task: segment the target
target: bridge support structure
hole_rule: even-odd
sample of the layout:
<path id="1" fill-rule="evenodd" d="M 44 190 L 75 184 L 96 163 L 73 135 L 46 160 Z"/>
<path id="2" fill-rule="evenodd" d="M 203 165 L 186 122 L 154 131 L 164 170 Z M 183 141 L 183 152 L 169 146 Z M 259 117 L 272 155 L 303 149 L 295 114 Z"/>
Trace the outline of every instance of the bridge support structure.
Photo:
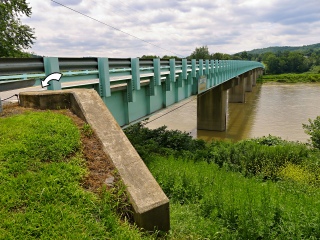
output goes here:
<path id="1" fill-rule="evenodd" d="M 202 130 L 224 131 L 226 128 L 226 120 L 227 98 L 227 91 L 223 90 L 223 86 L 221 85 L 211 89 L 205 93 L 198 95 L 197 102 L 197 129 Z"/>
<path id="2" fill-rule="evenodd" d="M 239 76 L 239 81 L 238 85 L 235 86 L 228 90 L 228 101 L 234 103 L 244 103 L 245 101 L 245 78 L 243 74 Z"/>
<path id="3" fill-rule="evenodd" d="M 245 73 L 246 81 L 245 91 L 248 92 L 252 92 L 253 80 L 252 71 L 247 71 L 249 72 Z"/>
<path id="4" fill-rule="evenodd" d="M 227 107 L 228 101 L 234 103 L 245 103 L 245 92 L 251 92 L 254 85 L 256 85 L 256 80 L 262 73 L 260 69 L 254 69 L 229 80 L 220 85 L 198 95 L 197 102 L 197 130 L 221 131 L 225 131 L 226 127 L 227 117 L 226 119 Z"/>

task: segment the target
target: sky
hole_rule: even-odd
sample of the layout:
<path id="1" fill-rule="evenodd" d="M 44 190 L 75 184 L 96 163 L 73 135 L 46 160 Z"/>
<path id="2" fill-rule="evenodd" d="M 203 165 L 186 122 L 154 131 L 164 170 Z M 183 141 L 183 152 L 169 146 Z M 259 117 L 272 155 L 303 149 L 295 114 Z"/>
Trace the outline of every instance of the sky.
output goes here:
<path id="1" fill-rule="evenodd" d="M 35 29 L 36 42 L 29 51 L 42 56 L 69 57 L 102 57 L 123 58 L 140 57 L 144 55 L 156 55 L 161 57 L 165 55 L 175 55 L 181 57 L 189 56 L 197 47 L 208 46 L 210 54 L 218 52 L 232 54 L 243 51 L 272 46 L 299 46 L 320 43 L 320 0 L 178 0 L 54 0 L 26 0 L 32 8 L 31 18 L 21 17 L 22 22 Z"/>

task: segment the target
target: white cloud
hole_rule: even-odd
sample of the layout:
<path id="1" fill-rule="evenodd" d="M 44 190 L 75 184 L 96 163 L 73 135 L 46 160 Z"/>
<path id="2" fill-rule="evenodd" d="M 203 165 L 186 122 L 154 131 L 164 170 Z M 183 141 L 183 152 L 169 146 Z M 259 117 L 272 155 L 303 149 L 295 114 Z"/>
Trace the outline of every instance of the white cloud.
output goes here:
<path id="1" fill-rule="evenodd" d="M 54 0 L 75 10 L 75 12 L 52 1 L 30 0 L 33 13 L 31 18 L 23 18 L 22 21 L 35 29 L 37 40 L 32 49 L 36 54 L 50 56 L 80 57 L 85 56 L 126 57 L 135 57 L 149 54 L 162 56 L 178 54 L 184 56 L 190 55 L 196 47 L 207 45 L 212 53 L 216 52 L 235 53 L 240 51 L 277 45 L 305 45 L 319 42 L 320 30 L 320 7 L 319 0 L 270 0 L 266 1 L 254 0 L 202 0 L 197 2 L 190 0 L 155 0 L 151 1 L 143 0 L 122 0 L 114 1 L 92 0 Z M 158 48 L 121 32 L 117 28 L 160 47 Z M 101 22 L 98 22 L 79 13 L 85 14 Z"/>

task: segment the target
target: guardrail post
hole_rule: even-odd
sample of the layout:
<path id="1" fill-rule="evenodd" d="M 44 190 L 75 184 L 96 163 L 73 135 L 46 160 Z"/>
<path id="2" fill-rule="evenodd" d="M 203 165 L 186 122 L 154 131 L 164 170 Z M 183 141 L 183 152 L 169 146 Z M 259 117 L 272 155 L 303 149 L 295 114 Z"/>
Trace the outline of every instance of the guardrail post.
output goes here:
<path id="1" fill-rule="evenodd" d="M 211 87 L 214 86 L 215 86 L 215 81 L 214 83 L 215 77 L 215 70 L 214 66 L 215 68 L 214 60 L 211 60 L 210 62 L 211 68 L 211 72 L 210 70 L 211 76 L 210 80 L 211 82 Z"/>
<path id="2" fill-rule="evenodd" d="M 199 59 L 199 76 L 202 76 L 203 74 L 203 60 L 201 59 Z"/>
<path id="3" fill-rule="evenodd" d="M 108 58 L 98 58 L 98 62 L 99 80 L 100 89 L 99 87 L 100 92 L 99 93 L 101 97 L 110 97 L 111 95 L 110 83 L 109 68 L 109 63 Z"/>
<path id="4" fill-rule="evenodd" d="M 50 75 L 51 73 L 60 72 L 59 63 L 59 62 L 57 57 L 44 57 L 43 59 L 45 72 L 46 76 Z M 61 90 L 61 85 L 60 81 L 51 81 L 49 86 L 47 86 L 47 90 Z"/>
<path id="5" fill-rule="evenodd" d="M 196 78 L 196 59 L 192 59 L 191 61 L 192 67 L 192 73 L 191 71 L 192 75 L 192 78 Z"/>
<path id="6" fill-rule="evenodd" d="M 160 86 L 161 86 L 161 76 L 160 63 L 160 59 L 153 59 L 154 75 L 154 77 L 155 85 Z"/>
<path id="7" fill-rule="evenodd" d="M 196 79 L 200 76 L 198 76 L 199 71 L 197 71 L 197 66 L 196 59 L 192 59 L 191 61 L 192 67 L 192 94 L 194 95 L 198 93 L 198 79 Z"/>
<path id="8" fill-rule="evenodd" d="M 187 73 L 187 59 L 182 59 L 182 79 L 185 80 L 188 78 Z"/>
<path id="9" fill-rule="evenodd" d="M 3 110 L 2 108 L 2 104 L 1 95 L 0 97 L 0 114 Z"/>
<path id="10" fill-rule="evenodd" d="M 131 61 L 131 70 L 132 78 L 133 82 L 134 90 L 140 90 L 140 73 L 139 62 L 139 58 L 132 58 Z"/>
<path id="11" fill-rule="evenodd" d="M 220 74 L 221 76 L 220 72 L 221 74 L 220 64 L 220 60 L 216 60 L 215 63 L 216 77 L 216 85 L 220 84 L 220 77 L 221 79 Z"/>
<path id="12" fill-rule="evenodd" d="M 131 58 L 131 72 L 132 78 L 127 83 L 127 97 L 128 102 L 135 102 L 135 90 L 140 90 L 140 74 L 139 63 L 139 59 L 137 58 Z"/>
<path id="13" fill-rule="evenodd" d="M 176 81 L 175 72 L 175 59 L 170 59 L 170 78 L 171 82 L 175 82 Z"/>
<path id="14" fill-rule="evenodd" d="M 207 89 L 211 87 L 211 82 L 210 73 L 209 64 L 209 60 L 205 60 L 205 73 L 207 77 Z"/>

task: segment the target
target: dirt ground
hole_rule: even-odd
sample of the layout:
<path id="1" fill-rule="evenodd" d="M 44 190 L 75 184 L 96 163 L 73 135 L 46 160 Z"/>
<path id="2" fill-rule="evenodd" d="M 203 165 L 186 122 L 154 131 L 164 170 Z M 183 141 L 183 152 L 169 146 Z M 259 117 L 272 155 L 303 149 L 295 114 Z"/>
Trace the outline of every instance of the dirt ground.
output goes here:
<path id="1" fill-rule="evenodd" d="M 69 110 L 66 110 L 50 110 L 59 113 L 66 115 L 71 118 L 78 127 L 81 133 L 82 149 L 83 156 L 86 160 L 89 173 L 83 181 L 82 186 L 86 189 L 93 192 L 98 192 L 104 184 L 108 188 L 113 186 L 113 181 L 117 183 L 120 178 L 116 172 L 113 164 L 107 155 L 103 152 L 103 147 L 100 141 L 92 131 L 92 134 L 88 134 L 83 131 L 83 127 L 86 123 L 78 117 Z M 23 113 L 27 111 L 47 111 L 29 108 L 25 108 L 18 105 L 18 103 L 10 103 L 3 106 L 3 111 L 0 115 L 0 118 L 7 117 Z"/>

